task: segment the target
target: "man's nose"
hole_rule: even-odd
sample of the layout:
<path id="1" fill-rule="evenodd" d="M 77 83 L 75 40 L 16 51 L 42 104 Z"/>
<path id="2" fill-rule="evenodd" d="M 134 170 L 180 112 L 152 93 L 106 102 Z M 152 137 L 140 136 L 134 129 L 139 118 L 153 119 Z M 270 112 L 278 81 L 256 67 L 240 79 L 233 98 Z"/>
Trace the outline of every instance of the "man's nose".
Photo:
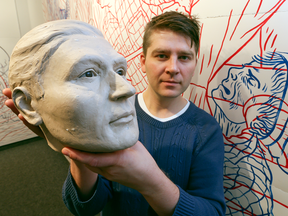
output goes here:
<path id="1" fill-rule="evenodd" d="M 164 72 L 172 74 L 173 75 L 178 74 L 180 71 L 178 63 L 178 58 L 175 56 L 171 56 L 169 60 L 167 62 L 166 71 Z"/>
<path id="2" fill-rule="evenodd" d="M 113 74 L 110 78 L 110 86 L 109 99 L 114 101 L 124 99 L 126 99 L 134 95 L 136 92 L 135 88 L 127 81 L 125 77 L 118 75 L 117 73 L 113 73 Z"/>

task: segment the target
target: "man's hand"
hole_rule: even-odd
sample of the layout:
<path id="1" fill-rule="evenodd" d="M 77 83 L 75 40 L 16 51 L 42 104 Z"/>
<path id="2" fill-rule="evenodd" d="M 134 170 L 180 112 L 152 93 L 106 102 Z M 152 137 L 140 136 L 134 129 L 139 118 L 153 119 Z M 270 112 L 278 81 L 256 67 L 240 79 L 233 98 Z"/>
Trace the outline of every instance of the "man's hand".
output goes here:
<path id="1" fill-rule="evenodd" d="M 162 172 L 158 167 L 156 163 L 152 157 L 143 145 L 138 141 L 133 147 L 123 150 L 118 151 L 111 153 L 103 153 L 93 154 L 79 151 L 74 149 L 68 148 L 64 148 L 62 151 L 63 154 L 68 156 L 72 159 L 80 162 L 85 164 L 90 170 L 103 176 L 109 180 L 117 182 L 131 188 L 133 188 L 141 192 L 147 183 L 149 183 L 150 179 L 154 177 L 150 176 L 151 175 L 156 174 L 155 170 Z"/>
<path id="2" fill-rule="evenodd" d="M 114 181 L 131 188 L 135 189 L 141 193 L 158 215 L 172 215 L 179 198 L 179 188 L 167 178 L 165 174 L 160 169 L 153 158 L 143 145 L 138 141 L 135 145 L 130 148 L 110 153 L 96 153 L 96 154 L 84 152 L 69 148 L 63 148 L 62 153 L 65 155 L 70 157 L 73 161 L 77 161 L 82 163 L 90 170 L 103 176 L 110 181 Z M 74 177 L 72 172 L 73 179 Z"/>
<path id="3" fill-rule="evenodd" d="M 9 98 L 5 101 L 5 105 L 12 110 L 25 125 L 33 132 L 37 135 L 43 138 L 45 138 L 45 137 L 42 131 L 39 126 L 36 126 L 32 125 L 25 120 L 25 119 L 19 112 L 15 106 L 12 99 L 12 93 L 10 89 L 8 88 L 4 89 L 3 89 L 2 93 Z"/>

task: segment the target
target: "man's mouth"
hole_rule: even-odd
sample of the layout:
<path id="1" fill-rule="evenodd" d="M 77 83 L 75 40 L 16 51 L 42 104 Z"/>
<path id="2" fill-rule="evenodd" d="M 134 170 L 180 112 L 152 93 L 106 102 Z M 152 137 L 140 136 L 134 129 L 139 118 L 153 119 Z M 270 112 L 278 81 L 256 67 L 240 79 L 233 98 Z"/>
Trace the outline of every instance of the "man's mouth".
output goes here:
<path id="1" fill-rule="evenodd" d="M 180 82 L 173 80 L 163 80 L 162 83 L 164 83 L 166 85 L 170 86 L 174 86 L 180 84 Z"/>

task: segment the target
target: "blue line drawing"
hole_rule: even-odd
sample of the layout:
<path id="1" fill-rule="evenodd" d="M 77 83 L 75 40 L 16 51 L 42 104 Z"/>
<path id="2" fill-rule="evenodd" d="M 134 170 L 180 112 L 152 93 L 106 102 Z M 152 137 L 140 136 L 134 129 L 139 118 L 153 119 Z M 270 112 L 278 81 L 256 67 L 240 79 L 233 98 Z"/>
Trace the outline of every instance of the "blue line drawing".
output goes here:
<path id="1" fill-rule="evenodd" d="M 224 185 L 227 204 L 227 215 L 241 212 L 244 215 L 273 215 L 273 207 L 274 207 L 272 186 L 273 180 L 273 176 L 271 168 L 271 164 L 277 164 L 279 168 L 284 174 L 288 175 L 287 158 L 287 135 L 284 130 L 287 130 L 288 118 L 287 92 L 288 84 L 287 72 L 288 64 L 287 57 L 288 53 L 282 52 L 267 52 L 264 57 L 257 55 L 253 56 L 252 61 L 241 66 L 230 67 L 227 76 L 218 87 L 212 90 L 212 98 L 216 105 L 214 116 L 222 127 L 223 133 L 226 137 L 225 148 Z"/>

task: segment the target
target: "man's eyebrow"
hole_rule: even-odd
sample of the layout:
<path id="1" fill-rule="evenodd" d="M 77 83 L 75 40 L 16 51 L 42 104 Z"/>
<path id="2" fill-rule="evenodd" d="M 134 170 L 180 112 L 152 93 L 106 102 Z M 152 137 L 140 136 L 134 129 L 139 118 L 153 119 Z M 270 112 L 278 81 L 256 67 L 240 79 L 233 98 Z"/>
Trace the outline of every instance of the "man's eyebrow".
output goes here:
<path id="1" fill-rule="evenodd" d="M 178 54 L 183 55 L 194 56 L 194 52 L 190 50 L 188 51 L 182 51 L 178 52 Z"/>
<path id="2" fill-rule="evenodd" d="M 168 49 L 162 49 L 161 48 L 153 50 L 151 54 L 154 55 L 160 53 L 160 54 L 162 53 L 166 53 L 168 54 L 172 52 Z M 183 50 L 181 51 L 180 51 L 176 54 L 180 55 L 183 55 L 194 56 L 194 52 L 190 50 Z"/>
<path id="3" fill-rule="evenodd" d="M 159 53 L 171 53 L 171 51 L 167 49 L 164 49 L 158 48 L 154 50 L 153 50 L 151 54 L 153 55 Z"/>

